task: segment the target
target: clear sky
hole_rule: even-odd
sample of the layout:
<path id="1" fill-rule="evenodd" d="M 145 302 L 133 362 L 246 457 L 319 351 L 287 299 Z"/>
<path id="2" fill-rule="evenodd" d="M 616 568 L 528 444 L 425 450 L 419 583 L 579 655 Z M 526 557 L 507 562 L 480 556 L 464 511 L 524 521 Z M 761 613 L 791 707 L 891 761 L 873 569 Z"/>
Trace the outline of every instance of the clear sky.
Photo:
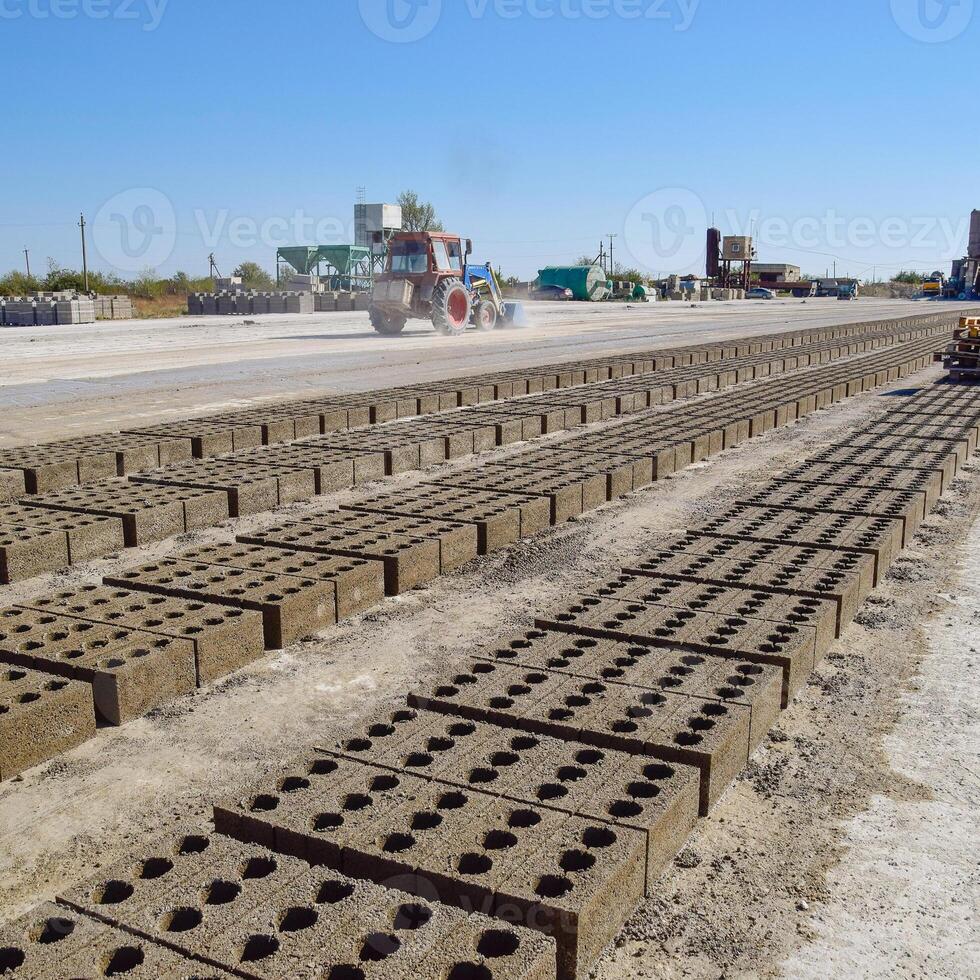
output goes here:
<path id="1" fill-rule="evenodd" d="M 693 271 L 702 265 L 704 226 L 712 216 L 725 233 L 756 232 L 760 261 L 786 261 L 815 274 L 832 267 L 864 277 L 938 267 L 965 253 L 968 212 L 980 206 L 980 130 L 976 108 L 980 15 L 971 0 L 237 0 L 0 0 L 6 139 L 0 159 L 0 271 L 23 266 L 25 247 L 37 272 L 51 255 L 62 265 L 80 266 L 78 214 L 87 215 L 91 266 L 130 275 L 139 268 L 203 275 L 212 250 L 224 274 L 245 258 L 273 269 L 276 245 L 349 242 L 358 186 L 371 202 L 389 201 L 409 187 L 434 203 L 447 228 L 474 239 L 477 258 L 501 265 L 505 275 L 531 276 L 539 267 L 597 253 L 600 237 L 614 232 L 617 259 L 652 272 Z"/>

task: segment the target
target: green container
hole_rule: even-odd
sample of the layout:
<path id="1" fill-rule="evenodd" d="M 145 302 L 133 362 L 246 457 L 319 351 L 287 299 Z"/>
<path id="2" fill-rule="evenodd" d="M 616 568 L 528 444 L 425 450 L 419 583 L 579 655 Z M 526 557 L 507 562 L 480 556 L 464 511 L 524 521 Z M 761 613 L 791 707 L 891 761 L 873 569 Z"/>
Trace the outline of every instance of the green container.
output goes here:
<path id="1" fill-rule="evenodd" d="M 575 299 L 582 301 L 599 301 L 605 299 L 608 294 L 605 272 L 598 266 L 575 266 L 573 267 L 548 267 L 539 271 L 538 276 L 539 284 L 571 289 Z"/>

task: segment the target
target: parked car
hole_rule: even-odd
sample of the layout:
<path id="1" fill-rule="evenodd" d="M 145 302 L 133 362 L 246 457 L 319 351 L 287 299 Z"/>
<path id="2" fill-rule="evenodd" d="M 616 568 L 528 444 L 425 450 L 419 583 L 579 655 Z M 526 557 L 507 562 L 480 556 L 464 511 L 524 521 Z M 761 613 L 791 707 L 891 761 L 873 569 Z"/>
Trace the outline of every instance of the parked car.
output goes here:
<path id="1" fill-rule="evenodd" d="M 746 296 L 747 299 L 758 299 L 771 300 L 776 298 L 775 292 L 766 288 L 760 287 L 755 287 L 747 291 Z"/>
<path id="2" fill-rule="evenodd" d="M 566 301 L 574 299 L 574 292 L 569 288 L 562 287 L 555 285 L 543 285 L 531 291 L 530 298 L 536 300 Z"/>

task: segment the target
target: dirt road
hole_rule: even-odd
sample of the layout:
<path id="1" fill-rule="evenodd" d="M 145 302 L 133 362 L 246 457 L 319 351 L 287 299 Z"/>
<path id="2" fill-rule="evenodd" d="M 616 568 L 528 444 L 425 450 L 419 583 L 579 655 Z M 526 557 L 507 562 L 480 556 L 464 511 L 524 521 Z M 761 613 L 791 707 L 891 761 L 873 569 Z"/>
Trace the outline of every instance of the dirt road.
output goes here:
<path id="1" fill-rule="evenodd" d="M 469 334 L 461 339 L 436 336 L 429 325 L 417 320 L 400 338 L 381 338 L 371 330 L 366 313 L 289 316 L 184 318 L 180 320 L 105 322 L 79 326 L 0 329 L 0 446 L 10 446 L 213 412 L 260 401 L 350 391 L 567 359 L 725 339 L 760 333 L 933 312 L 936 306 L 904 301 L 863 299 L 856 304 L 824 300 L 690 304 L 668 303 L 642 305 L 538 303 L 528 305 L 531 325 L 525 329 Z M 943 304 L 945 312 L 960 304 Z"/>

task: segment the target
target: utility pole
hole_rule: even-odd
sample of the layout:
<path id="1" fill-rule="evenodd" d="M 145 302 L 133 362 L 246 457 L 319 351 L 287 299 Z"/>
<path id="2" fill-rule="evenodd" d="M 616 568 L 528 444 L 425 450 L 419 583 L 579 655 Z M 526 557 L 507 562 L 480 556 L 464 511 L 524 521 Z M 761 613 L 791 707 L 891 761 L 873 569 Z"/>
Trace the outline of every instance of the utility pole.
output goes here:
<path id="1" fill-rule="evenodd" d="M 208 257 L 209 263 L 209 277 L 213 279 L 220 278 L 220 273 L 216 265 L 214 255 L 212 252 Z M 278 262 L 277 264 L 277 274 L 278 272 Z"/>
<path id="2" fill-rule="evenodd" d="M 81 230 L 82 259 L 83 267 L 84 291 L 89 293 L 89 281 L 87 265 L 87 255 L 85 233 L 85 221 L 84 214 L 80 214 L 80 219 L 79 226 Z"/>
<path id="3" fill-rule="evenodd" d="M 610 246 L 609 253 L 609 278 L 614 274 L 614 263 L 613 259 L 614 239 L 619 236 L 615 234 L 608 234 Z"/>
<path id="4" fill-rule="evenodd" d="M 29 249 L 25 248 L 24 251 L 26 266 L 27 274 L 27 278 L 30 279 L 31 275 L 29 259 Z"/>

